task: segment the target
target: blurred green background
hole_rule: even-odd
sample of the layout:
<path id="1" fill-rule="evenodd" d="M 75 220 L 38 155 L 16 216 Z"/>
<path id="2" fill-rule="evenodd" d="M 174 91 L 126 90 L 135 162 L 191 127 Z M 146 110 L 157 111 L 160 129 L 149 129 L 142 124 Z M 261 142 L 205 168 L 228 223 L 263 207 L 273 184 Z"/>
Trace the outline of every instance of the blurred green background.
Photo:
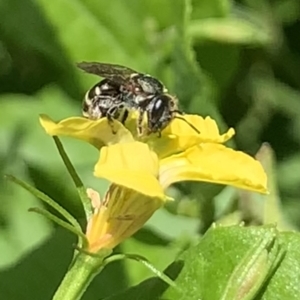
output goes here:
<path id="1" fill-rule="evenodd" d="M 264 197 L 240 192 L 233 188 L 200 183 L 183 183 L 172 187 L 168 193 L 178 200 L 156 213 L 140 232 L 120 246 L 117 251 L 144 255 L 159 269 L 163 270 L 181 252 L 196 241 L 215 220 L 230 224 L 244 220 L 252 225 L 278 221 L 283 229 L 300 227 L 300 18 L 300 0 L 246 0 L 242 1 L 210 0 L 187 1 L 179 0 L 119 0 L 109 1 L 87 0 L 0 0 L 0 263 L 0 299 L 50 299 L 70 262 L 75 239 L 40 216 L 28 212 L 28 208 L 42 206 L 40 202 L 21 189 L 3 180 L 4 173 L 12 174 L 44 191 L 76 216 L 82 213 L 76 192 L 59 156 L 52 139 L 43 132 L 38 119 L 39 113 L 45 113 L 56 120 L 81 114 L 81 103 L 86 90 L 100 79 L 76 70 L 75 63 L 83 60 L 116 63 L 153 75 L 163 81 L 171 93 L 177 95 L 184 111 L 214 117 L 223 131 L 232 126 L 236 129 L 236 135 L 230 145 L 255 156 L 263 143 L 267 143 L 258 155 L 270 175 L 271 197 Z M 153 275 L 141 265 L 128 261 L 111 264 L 94 282 L 83 299 L 101 299 Z M 77 141 L 62 139 L 68 153 L 85 184 L 103 193 L 108 184 L 92 177 L 93 165 L 97 159 L 97 151 Z"/>

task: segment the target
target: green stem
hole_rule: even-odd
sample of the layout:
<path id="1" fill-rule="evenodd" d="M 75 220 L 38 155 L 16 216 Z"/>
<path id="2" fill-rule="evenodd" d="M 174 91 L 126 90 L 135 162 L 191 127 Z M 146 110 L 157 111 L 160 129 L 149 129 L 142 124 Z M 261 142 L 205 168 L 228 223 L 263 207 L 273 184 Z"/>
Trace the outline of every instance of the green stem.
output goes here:
<path id="1" fill-rule="evenodd" d="M 92 214 L 92 211 L 91 202 L 87 195 L 85 185 L 84 187 L 83 183 L 80 178 L 66 153 L 61 142 L 57 136 L 53 136 L 56 146 L 63 161 L 75 185 L 83 206 L 87 219 L 89 219 Z"/>
<path id="2" fill-rule="evenodd" d="M 80 299 L 93 279 L 104 267 L 103 260 L 105 256 L 92 256 L 83 252 L 79 252 L 75 258 L 72 265 L 66 274 L 55 294 L 52 300 L 76 300 Z"/>
<path id="3" fill-rule="evenodd" d="M 76 187 L 83 186 L 83 184 L 75 169 L 67 155 L 65 151 L 61 142 L 57 136 L 53 136 L 56 146 L 61 156 L 66 167 L 74 182 Z"/>
<path id="4" fill-rule="evenodd" d="M 141 263 L 158 277 L 170 286 L 171 286 L 176 289 L 179 290 L 175 282 L 162 272 L 158 270 L 151 264 L 150 264 L 148 260 L 142 256 L 134 254 L 116 254 L 114 255 L 109 257 L 105 259 L 104 264 L 106 265 L 114 261 L 126 259 L 129 259 L 140 262 Z"/>
<path id="5" fill-rule="evenodd" d="M 87 238 L 84 233 L 80 230 L 78 230 L 73 226 L 61 219 L 50 213 L 46 210 L 39 208 L 35 207 L 29 209 L 30 212 L 34 212 L 44 216 L 45 217 L 54 222 L 60 226 L 64 228 L 78 236 L 82 244 L 81 246 L 83 249 L 88 247 L 88 242 Z"/>
<path id="6" fill-rule="evenodd" d="M 74 226 L 77 231 L 82 231 L 80 225 L 77 221 L 71 214 L 58 204 L 51 198 L 50 197 L 39 190 L 30 185 L 23 181 L 11 175 L 5 175 L 5 178 L 16 184 L 20 186 L 36 197 L 50 206 L 63 216 L 68 222 Z"/>

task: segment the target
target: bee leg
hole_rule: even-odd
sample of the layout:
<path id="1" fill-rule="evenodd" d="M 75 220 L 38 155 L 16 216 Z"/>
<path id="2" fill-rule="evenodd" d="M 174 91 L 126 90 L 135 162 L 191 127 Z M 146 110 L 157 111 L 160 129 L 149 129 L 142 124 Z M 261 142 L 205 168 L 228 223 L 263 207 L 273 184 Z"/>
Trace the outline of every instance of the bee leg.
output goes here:
<path id="1" fill-rule="evenodd" d="M 160 138 L 161 138 L 161 133 L 160 129 L 157 133 L 157 137 Z"/>
<path id="2" fill-rule="evenodd" d="M 139 115 L 137 121 L 137 126 L 138 136 L 142 136 L 143 134 L 143 122 L 144 110 L 139 109 L 141 110 L 139 110 Z"/>
<path id="3" fill-rule="evenodd" d="M 118 118 L 119 115 L 118 108 L 117 106 L 113 107 L 112 107 L 108 110 L 106 115 L 108 123 L 111 128 L 113 134 L 116 134 L 116 132 L 114 128 L 114 119 Z"/>
<path id="4" fill-rule="evenodd" d="M 162 119 L 161 119 L 159 124 L 157 124 L 157 130 L 158 128 L 157 132 L 156 130 L 158 138 L 161 138 L 162 134 L 161 135 L 162 130 L 166 127 L 166 125 L 170 123 L 173 118 L 174 117 L 167 115 L 169 116 L 166 116 Z M 162 125 L 165 124 L 165 126 Z"/>
<path id="5" fill-rule="evenodd" d="M 124 111 L 123 117 L 122 115 L 121 123 L 124 125 L 125 125 L 125 121 L 127 120 L 129 113 L 127 109 Z"/>
<path id="6" fill-rule="evenodd" d="M 117 133 L 115 129 L 114 128 L 114 120 L 111 115 L 107 114 L 107 119 L 108 123 L 111 128 L 113 134 L 116 134 Z"/>

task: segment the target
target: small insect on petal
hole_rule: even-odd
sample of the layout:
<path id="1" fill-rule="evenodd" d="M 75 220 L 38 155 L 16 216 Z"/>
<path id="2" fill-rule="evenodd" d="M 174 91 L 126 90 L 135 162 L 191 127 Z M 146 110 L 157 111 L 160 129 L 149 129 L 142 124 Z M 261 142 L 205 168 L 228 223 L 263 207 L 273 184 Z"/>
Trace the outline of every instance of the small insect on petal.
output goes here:
<path id="1" fill-rule="evenodd" d="M 167 127 L 174 118 L 182 119 L 188 123 L 185 119 L 178 117 L 178 113 L 183 114 L 179 111 L 176 98 L 167 93 L 167 90 L 159 80 L 151 76 L 120 65 L 95 62 L 82 62 L 77 64 L 78 67 L 87 73 L 97 75 L 104 78 L 90 89 L 86 94 L 83 104 L 83 113 L 87 118 L 96 119 L 107 118 L 113 129 L 112 124 L 114 120 L 119 120 L 124 126 L 131 111 L 137 111 L 139 115 L 136 126 L 138 136 L 156 133 L 160 134 L 163 129 Z M 145 114 L 147 117 L 147 128 L 143 129 L 143 122 Z"/>

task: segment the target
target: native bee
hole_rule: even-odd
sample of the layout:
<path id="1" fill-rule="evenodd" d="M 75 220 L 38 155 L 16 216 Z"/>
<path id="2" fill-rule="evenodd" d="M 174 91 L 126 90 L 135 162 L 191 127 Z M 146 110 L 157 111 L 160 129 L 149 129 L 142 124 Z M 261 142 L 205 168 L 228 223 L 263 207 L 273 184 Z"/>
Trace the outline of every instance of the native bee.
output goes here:
<path id="1" fill-rule="evenodd" d="M 105 78 L 94 86 L 86 93 L 83 105 L 83 115 L 92 119 L 98 119 L 106 116 L 111 125 L 114 119 L 118 119 L 124 124 L 130 111 L 134 110 L 138 111 L 137 127 L 138 135 L 144 135 L 143 123 L 144 115 L 147 114 L 147 123 L 146 134 L 157 133 L 160 135 L 161 131 L 175 118 L 180 118 L 187 122 L 184 118 L 177 116 L 183 114 L 178 108 L 177 99 L 169 94 L 163 84 L 157 79 L 149 75 L 141 73 L 126 67 L 119 65 L 105 63 L 91 62 L 83 62 L 76 64 L 79 68 L 88 73 L 97 75 Z"/>

